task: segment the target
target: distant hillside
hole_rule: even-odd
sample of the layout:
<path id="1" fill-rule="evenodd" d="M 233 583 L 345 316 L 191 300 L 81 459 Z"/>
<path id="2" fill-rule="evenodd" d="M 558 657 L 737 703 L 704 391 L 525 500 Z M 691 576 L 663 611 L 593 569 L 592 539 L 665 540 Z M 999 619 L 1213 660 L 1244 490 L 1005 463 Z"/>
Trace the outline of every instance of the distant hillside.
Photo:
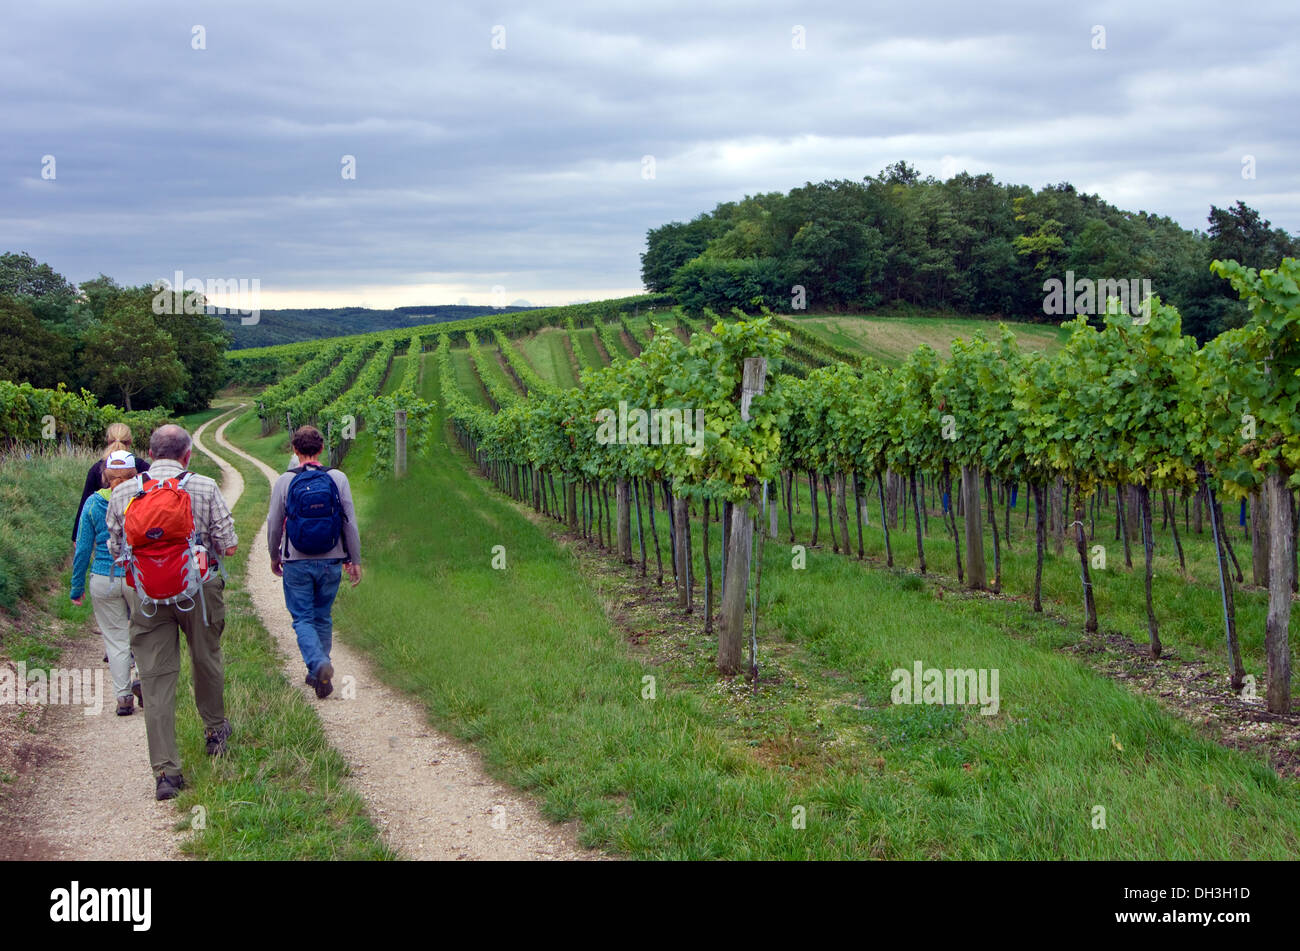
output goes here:
<path id="1" fill-rule="evenodd" d="M 242 326 L 239 315 L 225 315 L 220 318 L 233 337 L 232 349 L 254 348 L 323 338 L 418 326 L 536 308 L 513 305 L 500 308 L 464 305 L 432 305 L 403 307 L 383 310 L 356 307 L 348 308 L 318 308 L 262 310 L 258 324 Z"/>

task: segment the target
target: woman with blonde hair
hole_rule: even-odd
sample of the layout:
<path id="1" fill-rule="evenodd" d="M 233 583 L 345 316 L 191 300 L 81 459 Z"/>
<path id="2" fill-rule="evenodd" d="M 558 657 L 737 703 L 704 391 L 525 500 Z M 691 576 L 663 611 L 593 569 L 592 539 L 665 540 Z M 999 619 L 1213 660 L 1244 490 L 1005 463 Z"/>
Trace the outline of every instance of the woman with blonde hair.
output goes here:
<path id="1" fill-rule="evenodd" d="M 93 463 L 88 472 L 84 486 L 80 504 L 74 522 L 72 536 L 73 543 L 77 541 L 81 515 L 87 499 L 104 486 L 103 477 L 104 462 L 108 453 L 116 449 L 132 450 L 132 433 L 130 427 L 120 421 L 109 424 L 105 432 L 105 447 L 103 455 Z M 148 472 L 148 461 L 144 459 L 137 459 L 138 473 Z"/>
<path id="2" fill-rule="evenodd" d="M 103 486 L 91 495 L 80 515 L 72 575 L 70 596 L 73 603 L 80 605 L 85 597 L 87 567 L 91 570 L 90 591 L 94 615 L 103 637 L 117 702 L 117 715 L 122 716 L 133 714 L 135 699 L 141 696 L 139 684 L 131 679 L 132 662 L 129 631 L 130 615 L 126 594 L 123 569 L 115 564 L 108 548 L 107 508 L 112 489 L 120 482 L 133 478 L 138 474 L 136 458 L 119 442 L 114 442 L 101 461 Z"/>

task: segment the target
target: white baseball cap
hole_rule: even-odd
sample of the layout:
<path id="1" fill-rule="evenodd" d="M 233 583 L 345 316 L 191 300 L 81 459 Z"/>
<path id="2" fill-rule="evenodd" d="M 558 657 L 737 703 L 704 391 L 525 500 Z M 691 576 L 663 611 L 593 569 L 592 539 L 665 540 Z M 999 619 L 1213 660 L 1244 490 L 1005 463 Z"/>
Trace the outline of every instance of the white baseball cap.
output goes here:
<path id="1" fill-rule="evenodd" d="M 131 452 L 124 450 L 118 450 L 111 453 L 105 463 L 105 468 L 111 470 L 136 469 L 136 461 L 134 456 Z"/>

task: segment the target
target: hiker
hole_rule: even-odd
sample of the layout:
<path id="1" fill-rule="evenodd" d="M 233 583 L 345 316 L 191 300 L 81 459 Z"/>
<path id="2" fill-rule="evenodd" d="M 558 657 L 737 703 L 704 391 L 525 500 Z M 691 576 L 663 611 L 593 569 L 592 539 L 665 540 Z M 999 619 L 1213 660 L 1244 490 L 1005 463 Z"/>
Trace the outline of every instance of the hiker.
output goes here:
<path id="1" fill-rule="evenodd" d="M 175 700 L 180 667 L 179 632 L 185 633 L 191 658 L 196 705 L 205 729 L 205 752 L 211 756 L 225 754 L 231 727 L 224 710 L 224 667 L 220 641 L 225 625 L 224 584 L 219 559 L 235 554 L 237 542 L 232 516 L 214 480 L 187 471 L 193 449 L 190 435 L 181 427 L 170 423 L 155 430 L 150 441 L 151 467 L 147 475 L 119 483 L 110 495 L 106 517 L 111 554 L 128 568 L 127 598 L 131 613 L 130 639 L 140 672 L 150 761 L 156 777 L 156 799 L 172 799 L 185 787 L 175 732 Z"/>
<path id="2" fill-rule="evenodd" d="M 142 698 L 140 681 L 130 679 L 132 664 L 129 629 L 130 614 L 124 581 L 124 570 L 115 564 L 108 547 L 108 530 L 105 518 L 111 490 L 118 484 L 138 475 L 136 459 L 122 442 L 113 442 L 101 462 L 103 483 L 82 508 L 73 565 L 70 597 L 73 604 L 81 605 L 84 599 L 87 568 L 91 573 L 89 586 L 94 616 L 102 635 L 117 701 L 117 716 L 133 715 L 136 698 Z"/>
<path id="3" fill-rule="evenodd" d="M 132 430 L 125 424 L 118 421 L 107 426 L 105 433 L 105 447 L 104 454 L 92 464 L 88 471 L 78 511 L 74 520 L 72 538 L 73 542 L 77 542 L 82 509 L 90 497 L 104 487 L 103 472 L 108 452 L 115 448 L 132 451 Z M 147 472 L 149 467 L 148 461 L 137 457 L 138 473 Z"/>
<path id="4" fill-rule="evenodd" d="M 330 657 L 332 642 L 332 607 L 344 570 L 354 587 L 361 581 L 360 542 L 349 481 L 343 472 L 322 466 L 319 460 L 325 441 L 317 428 L 303 425 L 294 432 L 291 442 L 298 464 L 281 475 L 273 487 L 267 522 L 267 536 L 273 574 L 283 578 L 284 599 L 292 618 L 300 653 L 307 670 L 305 681 L 321 700 L 331 695 L 334 670 Z"/>

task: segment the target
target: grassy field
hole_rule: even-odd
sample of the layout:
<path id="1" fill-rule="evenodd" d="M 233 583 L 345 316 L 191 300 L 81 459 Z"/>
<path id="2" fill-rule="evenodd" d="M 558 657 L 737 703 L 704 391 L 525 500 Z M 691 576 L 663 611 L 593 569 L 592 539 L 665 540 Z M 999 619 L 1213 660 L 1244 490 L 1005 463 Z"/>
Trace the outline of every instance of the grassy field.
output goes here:
<path id="1" fill-rule="evenodd" d="M 806 570 L 791 570 L 789 546 L 772 540 L 765 547 L 759 659 L 764 674 L 759 690 L 719 683 L 711 665 L 716 641 L 700 633 L 699 615 L 684 624 L 659 601 L 653 586 L 501 497 L 470 470 L 464 457 L 441 444 L 400 483 L 358 485 L 362 529 L 369 540 L 367 582 L 339 607 L 340 624 L 371 655 L 387 680 L 420 698 L 436 724 L 479 746 L 492 773 L 538 795 L 549 818 L 581 820 L 583 842 L 646 858 L 1282 858 L 1296 853 L 1300 795 L 1257 756 L 1220 747 L 1155 702 L 1095 672 L 1067 651 L 1076 627 L 1009 599 L 949 597 L 905 569 L 909 534 L 894 537 L 899 570 L 886 571 L 813 549 Z M 970 707 L 891 704 L 889 672 L 918 660 L 937 668 L 999 669 L 1001 710 L 989 717 Z M 1048 610 L 1077 611 L 1068 555 L 1049 569 Z M 1104 624 L 1126 624 L 1131 602 L 1117 580 L 1115 603 L 1099 602 Z M 274 438 L 259 441 L 255 422 L 233 433 L 268 459 L 281 451 Z M 1185 634 L 1171 621 L 1168 643 L 1198 645 L 1194 620 Z M 943 541 L 936 520 L 928 554 L 941 571 Z M 1022 574 L 1014 555 L 1003 561 L 1009 586 Z M 494 545 L 505 546 L 507 570 L 491 569 Z M 436 369 L 427 362 L 424 393 L 437 396 Z M 806 543 L 807 500 L 795 528 Z M 1106 810 L 1106 829 L 1093 828 L 1098 805 Z M 807 828 L 791 823 L 802 809 Z"/>

